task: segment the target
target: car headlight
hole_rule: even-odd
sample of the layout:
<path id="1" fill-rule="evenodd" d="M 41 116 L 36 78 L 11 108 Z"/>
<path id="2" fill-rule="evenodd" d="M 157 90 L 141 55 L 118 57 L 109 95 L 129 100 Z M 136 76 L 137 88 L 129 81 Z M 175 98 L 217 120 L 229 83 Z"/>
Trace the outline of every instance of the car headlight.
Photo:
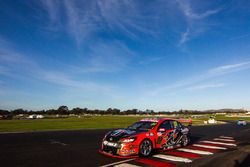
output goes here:
<path id="1" fill-rule="evenodd" d="M 138 138 L 134 137 L 132 138 L 126 138 L 121 140 L 122 143 L 126 143 L 133 142 Z"/>

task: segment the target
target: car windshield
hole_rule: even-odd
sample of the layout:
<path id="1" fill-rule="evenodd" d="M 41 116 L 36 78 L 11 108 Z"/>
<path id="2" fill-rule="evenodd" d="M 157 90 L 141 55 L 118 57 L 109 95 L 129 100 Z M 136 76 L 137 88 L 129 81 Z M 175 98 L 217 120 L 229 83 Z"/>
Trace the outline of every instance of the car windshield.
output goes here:
<path id="1" fill-rule="evenodd" d="M 153 122 L 147 121 L 143 122 L 145 121 L 139 121 L 141 122 L 137 122 L 128 127 L 128 129 L 135 130 L 149 130 L 153 128 L 157 125 L 157 122 Z"/>

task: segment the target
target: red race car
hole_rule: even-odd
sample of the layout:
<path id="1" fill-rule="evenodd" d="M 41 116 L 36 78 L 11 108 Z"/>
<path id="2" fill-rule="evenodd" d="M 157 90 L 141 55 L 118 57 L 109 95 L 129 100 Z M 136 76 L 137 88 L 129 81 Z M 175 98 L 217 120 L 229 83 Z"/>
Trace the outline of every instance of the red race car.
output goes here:
<path id="1" fill-rule="evenodd" d="M 108 132 L 103 139 L 101 148 L 100 152 L 107 155 L 128 157 L 129 156 L 137 155 L 145 157 L 150 155 L 153 150 L 159 149 L 166 150 L 188 145 L 190 141 L 190 130 L 186 127 L 180 123 L 180 121 L 174 119 L 168 118 L 145 118 L 140 121 L 135 123 L 128 127 L 124 129 L 120 129 Z M 182 119 L 181 122 L 188 122 Z"/>

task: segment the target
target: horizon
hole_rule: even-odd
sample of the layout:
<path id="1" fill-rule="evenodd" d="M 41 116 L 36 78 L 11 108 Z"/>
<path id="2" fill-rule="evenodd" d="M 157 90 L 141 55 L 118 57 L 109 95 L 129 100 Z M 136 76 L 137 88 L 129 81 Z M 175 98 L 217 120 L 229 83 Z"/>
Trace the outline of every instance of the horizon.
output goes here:
<path id="1" fill-rule="evenodd" d="M 215 1 L 180 0 L 166 1 L 157 0 L 153 1 L 127 0 L 114 1 L 86 0 L 73 1 L 47 0 L 33 0 L 27 1 L 18 0 L 14 1 L 0 1 L 0 109 L 12 110 L 19 108 L 30 110 L 55 109 L 62 105 L 72 108 L 76 107 L 105 110 L 109 108 L 117 108 L 124 111 L 135 108 L 139 110 L 151 109 L 155 111 L 173 111 L 182 109 L 195 110 L 213 110 L 229 108 L 250 110 L 250 22 L 250 1 L 245 0 Z"/>
<path id="2" fill-rule="evenodd" d="M 47 112 L 51 110 L 59 110 L 60 107 L 67 107 L 69 112 L 74 110 L 74 109 L 78 109 L 85 110 L 85 109 L 89 111 L 93 111 L 94 114 L 97 114 L 94 112 L 99 111 L 109 112 L 107 111 L 109 110 L 118 110 L 121 112 L 125 112 L 135 110 L 138 112 L 143 112 L 145 113 L 153 111 L 155 113 L 169 113 L 184 112 L 197 112 L 202 113 L 211 112 L 211 113 L 215 112 L 222 113 L 227 112 L 231 113 L 238 112 L 249 112 L 249 110 L 244 108 L 226 108 L 216 109 L 198 110 L 187 109 L 169 110 L 157 110 L 157 111 L 150 109 L 141 110 L 134 108 L 123 110 L 122 110 L 118 108 L 112 108 L 112 107 L 105 109 L 100 109 L 96 108 L 94 109 L 83 107 L 84 108 L 79 107 L 68 108 L 68 107 L 63 105 L 56 108 L 43 109 L 37 110 L 30 110 L 23 108 L 18 108 L 10 110 L 6 109 L 1 109 L 0 107 L 0 111 L 4 111 L 13 112 L 19 110 L 21 110 L 25 112 L 43 112 Z M 67 113 L 69 114 L 71 113 Z"/>

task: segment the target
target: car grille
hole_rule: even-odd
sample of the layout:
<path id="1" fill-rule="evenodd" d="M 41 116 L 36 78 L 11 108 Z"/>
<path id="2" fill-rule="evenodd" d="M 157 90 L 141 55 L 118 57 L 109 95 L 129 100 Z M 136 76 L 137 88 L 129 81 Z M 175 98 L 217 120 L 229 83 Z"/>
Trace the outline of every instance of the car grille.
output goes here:
<path id="1" fill-rule="evenodd" d="M 104 152 L 115 154 L 113 155 L 117 154 L 117 149 L 119 149 L 114 147 L 108 146 L 103 146 L 103 151 L 106 151 Z"/>

